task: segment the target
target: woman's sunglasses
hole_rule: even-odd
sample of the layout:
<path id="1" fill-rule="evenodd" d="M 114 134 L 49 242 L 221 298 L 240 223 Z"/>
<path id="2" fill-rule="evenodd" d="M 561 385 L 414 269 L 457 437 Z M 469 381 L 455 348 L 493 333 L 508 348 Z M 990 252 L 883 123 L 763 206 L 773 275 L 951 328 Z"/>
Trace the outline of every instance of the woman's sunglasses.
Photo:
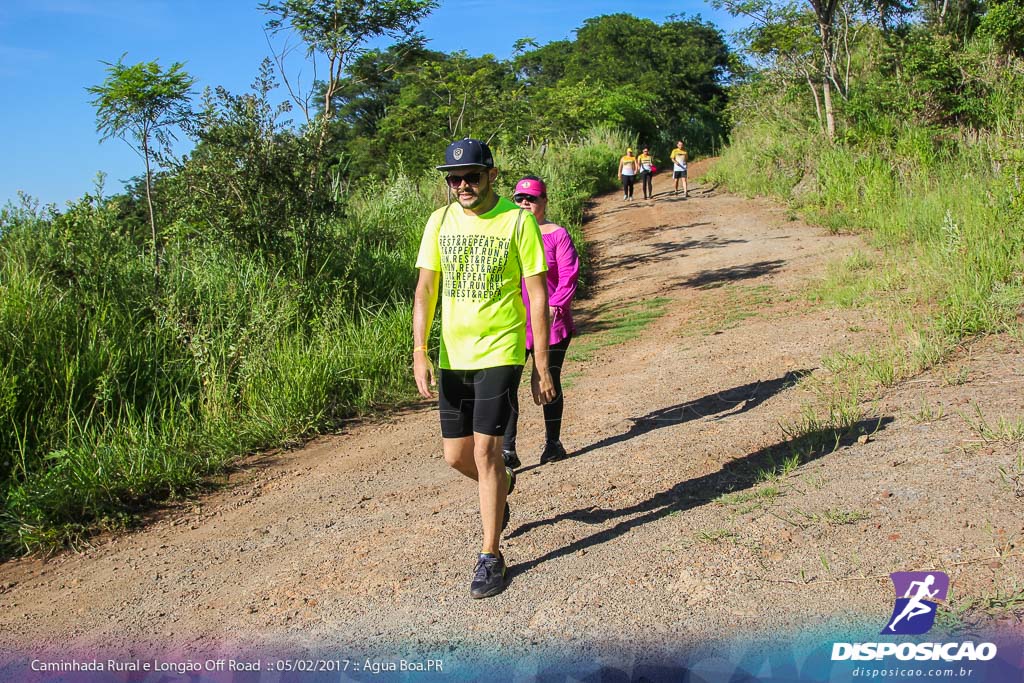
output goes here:
<path id="1" fill-rule="evenodd" d="M 445 179 L 448 185 L 453 188 L 459 187 L 463 181 L 470 185 L 477 185 L 480 183 L 482 174 L 479 170 L 461 175 L 447 175 Z"/>
<path id="2" fill-rule="evenodd" d="M 533 203 L 539 203 L 542 198 L 536 196 L 524 194 L 518 194 L 514 195 L 513 199 L 515 203 L 521 203 L 527 201 Z"/>

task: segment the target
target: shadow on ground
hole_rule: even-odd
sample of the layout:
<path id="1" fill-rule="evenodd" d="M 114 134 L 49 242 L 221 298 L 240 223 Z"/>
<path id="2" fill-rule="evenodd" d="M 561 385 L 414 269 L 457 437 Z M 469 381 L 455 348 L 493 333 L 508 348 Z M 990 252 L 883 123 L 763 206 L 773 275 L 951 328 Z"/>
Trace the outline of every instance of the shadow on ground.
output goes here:
<path id="1" fill-rule="evenodd" d="M 730 240 L 711 235 L 701 239 L 690 239 L 675 241 L 664 241 L 651 244 L 651 249 L 641 253 L 634 253 L 602 259 L 602 263 L 593 270 L 599 276 L 606 272 L 614 272 L 624 270 L 629 270 L 646 265 L 656 263 L 676 257 L 682 252 L 703 249 L 721 248 L 733 244 L 742 243 L 746 240 Z"/>
<path id="2" fill-rule="evenodd" d="M 638 418 L 631 418 L 632 426 L 625 433 L 608 437 L 574 452 L 570 457 L 578 457 L 602 448 L 627 441 L 660 428 L 675 426 L 691 420 L 714 416 L 715 420 L 740 414 L 752 409 L 769 398 L 794 385 L 803 377 L 812 371 L 804 369 L 787 372 L 783 376 L 770 380 L 761 380 L 704 396 L 698 399 L 659 409 Z"/>
<path id="3" fill-rule="evenodd" d="M 618 509 L 581 508 L 520 526 L 508 538 L 522 536 L 537 528 L 569 520 L 590 524 L 602 524 L 616 520 L 621 520 L 612 527 L 587 536 L 527 562 L 510 566 L 509 571 L 514 575 L 523 574 L 548 561 L 557 559 L 613 540 L 644 524 L 656 521 L 671 514 L 707 504 L 725 494 L 753 487 L 759 480 L 761 470 L 775 468 L 778 457 L 802 451 L 806 443 L 834 443 L 835 447 L 830 450 L 820 449 L 804 456 L 801 462 L 807 462 L 839 451 L 855 443 L 860 434 L 878 432 L 894 421 L 893 417 L 885 416 L 858 421 L 840 433 L 833 429 L 823 429 L 777 443 L 726 463 L 719 471 L 681 482 L 637 504 Z"/>
<path id="4" fill-rule="evenodd" d="M 699 227 L 712 226 L 713 224 L 709 222 L 698 222 L 682 225 L 660 224 L 635 231 L 633 234 L 645 239 L 651 238 L 662 232 L 670 230 L 682 230 Z M 733 241 L 723 241 L 722 245 L 733 243 Z M 736 242 L 744 242 L 747 240 L 736 240 Z"/>
<path id="5" fill-rule="evenodd" d="M 668 283 L 667 287 L 691 287 L 708 289 L 715 288 L 734 281 L 756 278 L 773 273 L 787 263 L 783 260 L 769 260 L 756 262 L 744 265 L 702 271 L 688 278 L 676 278 Z"/>

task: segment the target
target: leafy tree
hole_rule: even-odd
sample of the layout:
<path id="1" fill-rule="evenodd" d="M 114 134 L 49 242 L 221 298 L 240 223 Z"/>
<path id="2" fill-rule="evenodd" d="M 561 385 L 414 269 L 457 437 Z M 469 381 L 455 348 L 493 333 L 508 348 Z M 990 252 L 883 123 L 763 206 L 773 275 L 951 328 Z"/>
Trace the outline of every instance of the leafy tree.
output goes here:
<path id="1" fill-rule="evenodd" d="M 174 63 L 166 71 L 155 61 L 128 66 L 124 64 L 125 54 L 115 64 L 107 63 L 108 76 L 102 84 L 88 87 L 87 91 L 96 96 L 91 103 L 97 110 L 97 131 L 101 133 L 104 141 L 112 137 L 119 137 L 142 156 L 145 164 L 145 184 L 154 258 L 154 277 L 159 277 L 159 240 L 152 199 L 152 164 L 159 150 L 154 149 L 154 142 L 167 151 L 174 138 L 173 127 L 187 124 L 191 117 L 189 105 L 194 79 L 183 69 L 183 63 Z"/>
<path id="2" fill-rule="evenodd" d="M 260 8 L 275 17 L 267 21 L 267 28 L 274 33 L 291 28 L 305 44 L 307 57 L 312 58 L 315 70 L 318 56 L 327 62 L 327 77 L 320 80 L 321 105 L 318 130 L 317 152 L 321 149 L 326 139 L 328 124 L 335 116 L 334 100 L 342 85 L 347 70 L 366 50 L 365 43 L 376 38 L 386 37 L 396 40 L 400 46 L 396 53 L 401 54 L 403 50 L 421 48 L 424 41 L 415 31 L 416 25 L 437 6 L 437 0 L 280 0 L 261 3 Z M 292 87 L 283 68 L 283 57 L 277 61 L 287 86 L 309 122 L 315 123 L 308 96 L 300 96 Z"/>
<path id="3" fill-rule="evenodd" d="M 973 35 L 979 24 L 987 3 L 982 0 L 919 0 L 919 8 L 923 16 L 925 24 L 934 31 L 953 36 L 957 42 L 962 44 Z"/>
<path id="4" fill-rule="evenodd" d="M 724 85 L 731 72 L 730 53 L 718 28 L 699 20 L 682 17 L 669 17 L 652 38 L 658 80 L 665 85 L 652 87 L 648 92 L 657 96 L 652 108 L 661 130 L 661 141 L 671 146 L 680 138 L 687 140 L 689 148 L 695 152 L 705 152 L 726 136 L 728 128 L 724 118 L 727 96 Z"/>
<path id="5" fill-rule="evenodd" d="M 204 107 L 193 133 L 197 143 L 192 153 L 165 183 L 171 209 L 182 229 L 194 234 L 231 243 L 246 250 L 283 257 L 294 256 L 296 231 L 308 222 L 310 212 L 324 213 L 332 206 L 328 197 L 308 197 L 306 180 L 311 162 L 308 145 L 280 119 L 291 109 L 287 102 L 274 106 L 270 101 L 272 92 L 277 86 L 269 59 L 264 61 L 250 93 L 235 95 L 220 87 L 204 93 Z"/>
<path id="6" fill-rule="evenodd" d="M 992 37 L 1002 51 L 1009 54 L 1024 55 L 1024 0 L 990 0 L 987 11 L 981 19 L 978 29 L 979 35 Z"/>
<path id="7" fill-rule="evenodd" d="M 427 167 L 453 138 L 472 136 L 492 141 L 498 136 L 515 137 L 528 122 L 524 114 L 524 88 L 517 84 L 507 63 L 500 62 L 490 55 L 475 58 L 459 52 L 434 61 L 425 62 L 401 76 L 401 88 L 398 98 L 380 123 L 379 136 L 387 141 L 387 156 L 393 164 L 399 160 L 415 168 Z"/>
<path id="8" fill-rule="evenodd" d="M 665 144 L 684 136 L 694 151 L 708 150 L 724 132 L 725 80 L 729 71 L 728 51 L 720 31 L 700 20 L 674 16 L 662 25 L 624 13 L 588 18 L 578 30 L 575 41 L 560 41 L 517 55 L 513 60 L 516 78 L 528 87 L 527 117 L 538 119 L 536 129 L 559 136 L 573 137 L 586 127 L 601 122 L 624 126 L 634 130 L 643 140 Z M 570 111 L 561 113 L 548 108 L 547 103 L 556 108 L 563 99 Z M 535 106 L 538 99 L 546 106 Z"/>
<path id="9" fill-rule="evenodd" d="M 826 123 L 829 138 L 833 140 L 836 131 L 834 109 L 832 98 L 832 84 L 838 85 L 836 70 L 837 37 L 834 23 L 839 0 L 808 0 L 813 11 L 817 26 L 817 33 L 819 40 L 824 74 L 822 80 L 822 90 L 825 109 Z"/>
<path id="10" fill-rule="evenodd" d="M 573 42 L 567 40 L 555 41 L 539 47 L 529 38 L 517 41 L 517 48 L 513 63 L 517 78 L 522 82 L 531 87 L 548 88 L 555 86 L 564 75 L 570 58 L 575 47 Z M 534 48 L 526 51 L 527 46 Z"/>
<path id="11" fill-rule="evenodd" d="M 373 50 L 361 55 L 349 69 L 349 74 L 339 86 L 335 99 L 337 119 L 333 122 L 329 145 L 336 145 L 338 150 L 329 149 L 328 154 L 345 154 L 350 161 L 350 173 L 355 176 L 372 175 L 382 177 L 388 174 L 388 142 L 378 133 L 381 123 L 398 100 L 403 82 L 403 74 L 417 70 L 423 63 L 445 59 L 444 53 L 424 50 L 402 50 L 393 46 L 384 51 Z"/>
<path id="12" fill-rule="evenodd" d="M 841 50 L 848 66 L 851 58 L 850 46 L 869 12 L 888 20 L 904 7 L 898 0 L 878 0 L 874 3 L 849 0 L 712 0 L 714 6 L 725 9 L 735 16 L 742 15 L 754 20 L 754 26 L 740 32 L 740 36 L 754 56 L 771 58 L 776 65 L 789 70 L 806 80 L 814 98 L 816 111 L 830 140 L 836 138 L 836 109 L 834 93 L 845 99 L 849 90 L 849 73 L 841 74 L 839 66 Z"/>
<path id="13" fill-rule="evenodd" d="M 806 82 L 812 96 L 818 121 L 825 127 L 825 118 L 820 91 L 822 77 L 818 60 L 813 15 L 794 2 L 776 4 L 769 2 L 745 3 L 731 3 L 726 0 L 719 4 L 734 14 L 743 14 L 755 20 L 751 26 L 739 32 L 741 42 L 749 53 L 763 66 L 769 67 L 768 74 L 781 78 L 783 88 L 787 82 L 802 80 Z"/>

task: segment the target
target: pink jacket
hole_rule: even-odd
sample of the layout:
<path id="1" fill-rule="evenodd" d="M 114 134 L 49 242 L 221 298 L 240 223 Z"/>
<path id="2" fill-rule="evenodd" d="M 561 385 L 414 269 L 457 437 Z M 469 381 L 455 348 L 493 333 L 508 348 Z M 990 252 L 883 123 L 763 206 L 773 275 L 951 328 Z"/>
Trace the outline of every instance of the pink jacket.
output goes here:
<path id="1" fill-rule="evenodd" d="M 571 309 L 571 303 L 576 291 L 580 265 L 578 255 L 567 230 L 559 225 L 555 231 L 542 235 L 548 267 L 547 280 L 549 307 L 554 308 L 555 313 L 551 321 L 549 344 L 554 344 L 563 340 L 575 331 Z M 527 314 L 526 329 L 526 348 L 533 349 L 533 337 L 528 294 L 524 282 L 522 292 Z"/>

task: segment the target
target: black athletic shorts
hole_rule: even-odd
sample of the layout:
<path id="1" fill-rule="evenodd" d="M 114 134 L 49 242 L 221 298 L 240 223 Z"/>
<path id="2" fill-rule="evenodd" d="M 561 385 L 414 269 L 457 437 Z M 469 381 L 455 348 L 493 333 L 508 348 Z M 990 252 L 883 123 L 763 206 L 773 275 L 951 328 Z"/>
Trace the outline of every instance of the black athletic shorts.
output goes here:
<path id="1" fill-rule="evenodd" d="M 673 174 L 673 178 L 675 179 L 686 178 L 687 176 L 687 171 L 685 170 L 679 171 L 681 170 L 674 170 Z"/>
<path id="2" fill-rule="evenodd" d="M 523 368 L 520 364 L 475 370 L 452 370 L 440 369 L 439 388 L 439 408 L 442 436 L 446 438 L 458 438 L 470 436 L 475 432 L 495 436 L 503 435 L 512 413 L 515 395 L 518 389 Z"/>

